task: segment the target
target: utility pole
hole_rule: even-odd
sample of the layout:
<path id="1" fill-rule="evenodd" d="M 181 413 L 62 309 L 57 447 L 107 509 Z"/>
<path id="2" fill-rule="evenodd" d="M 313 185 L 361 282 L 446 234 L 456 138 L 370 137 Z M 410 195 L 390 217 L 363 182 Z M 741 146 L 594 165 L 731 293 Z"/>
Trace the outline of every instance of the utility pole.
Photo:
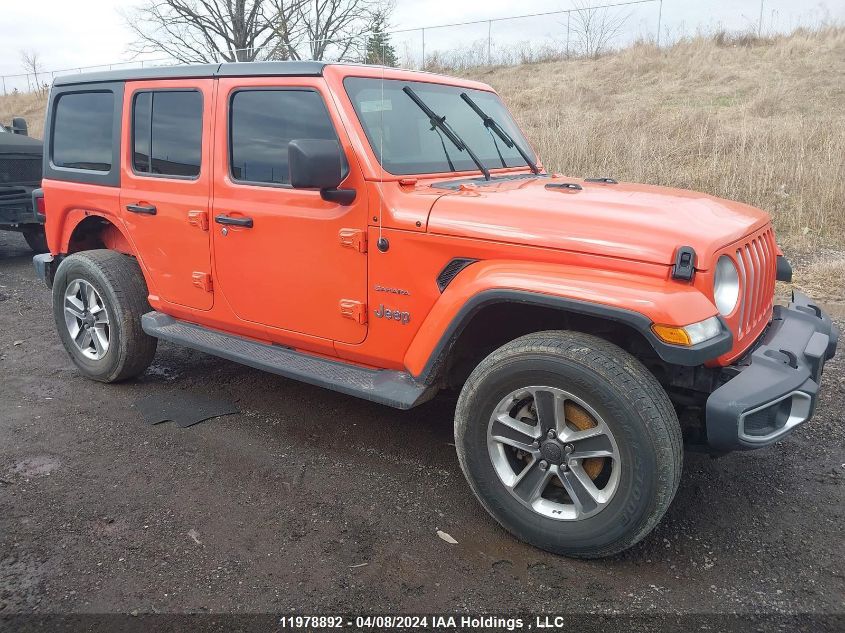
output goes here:
<path id="1" fill-rule="evenodd" d="M 660 46 L 661 25 L 662 23 L 662 12 L 663 0 L 659 0 L 659 5 L 658 20 L 657 27 L 657 31 L 656 44 L 659 49 Z"/>
<path id="2" fill-rule="evenodd" d="M 567 11 L 567 21 L 566 44 L 566 58 L 569 59 L 570 47 L 570 29 L 571 15 L 571 11 Z"/>
<path id="3" fill-rule="evenodd" d="M 492 45 L 492 20 L 488 20 L 488 50 L 487 61 L 488 65 L 492 65 L 492 51 L 491 53 Z"/>
<path id="4" fill-rule="evenodd" d="M 425 70 L 426 66 L 425 43 L 425 28 L 421 28 L 422 36 L 422 65 L 420 69 Z"/>
<path id="5" fill-rule="evenodd" d="M 760 0 L 760 11 L 758 25 L 758 37 L 759 39 L 762 35 L 762 26 L 763 16 L 764 4 L 764 0 Z"/>

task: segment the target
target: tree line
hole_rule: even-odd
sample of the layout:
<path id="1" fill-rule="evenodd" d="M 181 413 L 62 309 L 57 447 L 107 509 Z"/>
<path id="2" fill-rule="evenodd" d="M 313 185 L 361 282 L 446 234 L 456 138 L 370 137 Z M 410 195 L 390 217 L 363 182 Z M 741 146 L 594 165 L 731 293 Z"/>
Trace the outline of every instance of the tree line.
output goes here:
<path id="1" fill-rule="evenodd" d="M 384 0 L 149 0 L 124 13 L 125 22 L 137 38 L 131 50 L 138 54 L 163 53 L 183 63 L 235 62 L 269 60 L 298 60 L 303 59 L 364 62 L 394 66 L 399 62 L 385 30 L 394 6 Z"/>

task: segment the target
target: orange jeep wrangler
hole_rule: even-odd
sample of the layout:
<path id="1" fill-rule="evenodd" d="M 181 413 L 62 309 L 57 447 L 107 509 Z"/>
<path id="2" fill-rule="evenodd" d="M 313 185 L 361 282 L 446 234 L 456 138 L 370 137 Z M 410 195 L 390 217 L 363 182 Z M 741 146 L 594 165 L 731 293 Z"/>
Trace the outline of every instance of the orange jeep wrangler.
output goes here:
<path id="1" fill-rule="evenodd" d="M 587 558 L 614 554 L 641 540 L 663 516 L 679 485 L 683 442 L 716 452 L 763 447 L 783 438 L 812 415 L 825 361 L 834 355 L 838 334 L 829 317 L 806 296 L 796 293 L 788 306 L 772 305 L 776 280 L 792 276 L 765 211 L 699 193 L 598 178 L 576 179 L 546 172 L 501 100 L 486 84 L 420 72 L 316 62 L 261 62 L 128 70 L 57 77 L 51 89 L 46 122 L 43 195 L 50 254 L 35 257 L 35 268 L 52 289 L 55 321 L 65 348 L 83 375 L 106 383 L 124 380 L 145 372 L 160 338 L 274 373 L 402 409 L 415 407 L 445 389 L 459 390 L 454 423 L 458 460 L 477 498 L 497 521 L 519 538 L 552 552 Z"/>

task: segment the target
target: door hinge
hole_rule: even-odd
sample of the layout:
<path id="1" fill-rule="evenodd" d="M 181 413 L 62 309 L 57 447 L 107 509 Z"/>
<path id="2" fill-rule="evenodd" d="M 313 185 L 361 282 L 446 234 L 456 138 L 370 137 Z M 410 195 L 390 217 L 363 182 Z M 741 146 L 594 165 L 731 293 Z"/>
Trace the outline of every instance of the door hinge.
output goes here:
<path id="1" fill-rule="evenodd" d="M 344 228 L 339 231 L 340 242 L 343 247 L 352 248 L 362 253 L 367 253 L 367 237 L 365 231 L 358 229 L 352 229 Z"/>
<path id="2" fill-rule="evenodd" d="M 201 210 L 189 210 L 187 218 L 189 225 L 197 227 L 204 231 L 209 231 L 209 225 L 208 212 Z"/>
<path id="3" fill-rule="evenodd" d="M 207 292 L 212 292 L 213 288 L 212 278 L 210 273 L 200 272 L 193 272 L 192 277 L 193 285 L 206 291 Z"/>
<path id="4" fill-rule="evenodd" d="M 367 308 L 366 304 L 358 301 L 347 299 L 342 299 L 340 302 L 340 310 L 342 317 L 351 319 L 360 324 L 365 324 L 367 321 Z"/>

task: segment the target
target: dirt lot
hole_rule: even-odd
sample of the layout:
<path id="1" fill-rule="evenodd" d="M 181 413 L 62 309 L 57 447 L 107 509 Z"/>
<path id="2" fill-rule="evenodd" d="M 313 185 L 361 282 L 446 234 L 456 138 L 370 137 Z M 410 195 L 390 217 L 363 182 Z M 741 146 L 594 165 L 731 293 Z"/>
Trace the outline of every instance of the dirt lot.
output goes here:
<path id="1" fill-rule="evenodd" d="M 662 524 L 643 543 L 616 559 L 584 562 L 549 555 L 514 540 L 486 516 L 465 484 L 451 444 L 452 402 L 441 399 L 405 414 L 162 343 L 154 366 L 139 380 L 110 387 L 79 378 L 54 332 L 49 293 L 36 279 L 22 238 L 0 232 L 0 615 L 24 612 L 316 612 L 432 612 L 841 613 L 845 610 L 843 519 L 845 515 L 845 353 L 829 364 L 817 418 L 786 441 L 766 450 L 715 459 L 687 452 L 681 489 Z M 177 390 L 216 395 L 235 400 L 243 412 L 181 429 L 170 423 L 147 427 L 134 405 L 143 396 Z M 437 529 L 450 533 L 459 543 L 453 546 L 438 538 Z"/>

